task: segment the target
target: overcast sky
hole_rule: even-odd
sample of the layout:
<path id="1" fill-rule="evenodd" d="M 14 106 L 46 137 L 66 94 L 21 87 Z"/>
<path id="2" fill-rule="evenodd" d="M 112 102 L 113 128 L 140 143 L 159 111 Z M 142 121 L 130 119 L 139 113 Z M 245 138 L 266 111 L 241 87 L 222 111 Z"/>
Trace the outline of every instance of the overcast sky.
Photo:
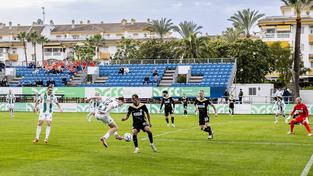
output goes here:
<path id="1" fill-rule="evenodd" d="M 186 20 L 195 22 L 204 27 L 202 33 L 219 34 L 227 27 L 232 25 L 227 19 L 238 10 L 246 8 L 256 9 L 268 16 L 276 15 L 280 15 L 280 7 L 282 4 L 281 0 L 196 0 L 0 0 L 0 22 L 7 22 L 11 21 L 15 24 L 30 24 L 37 19 L 42 17 L 42 12 L 41 8 L 43 5 L 46 9 L 46 23 L 51 19 L 57 24 L 71 23 L 71 19 L 75 19 L 77 23 L 82 20 L 85 22 L 90 19 L 93 22 L 98 22 L 102 21 L 107 22 L 119 22 L 123 18 L 129 19 L 134 18 L 138 21 L 146 21 L 147 18 L 154 19 L 158 19 L 162 17 L 170 18 L 176 23 Z"/>

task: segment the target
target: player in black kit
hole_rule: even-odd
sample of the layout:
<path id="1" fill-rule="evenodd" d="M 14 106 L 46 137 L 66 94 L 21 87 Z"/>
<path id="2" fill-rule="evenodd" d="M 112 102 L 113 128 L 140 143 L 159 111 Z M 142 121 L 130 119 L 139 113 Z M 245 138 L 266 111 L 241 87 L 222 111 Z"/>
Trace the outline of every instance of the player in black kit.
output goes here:
<path id="1" fill-rule="evenodd" d="M 202 90 L 199 91 L 199 96 L 196 100 L 194 104 L 195 104 L 196 112 L 200 113 L 199 114 L 199 125 L 201 129 L 202 130 L 208 133 L 208 139 L 213 139 L 213 133 L 209 123 L 208 108 L 209 104 L 214 110 L 215 114 L 215 116 L 217 116 L 217 112 L 215 107 L 209 100 L 204 97 L 204 91 Z"/>
<path id="2" fill-rule="evenodd" d="M 151 126 L 150 115 L 147 108 L 145 104 L 141 103 L 140 102 L 138 95 L 134 94 L 133 96 L 132 94 L 132 100 L 133 104 L 130 105 L 128 109 L 128 113 L 127 113 L 126 117 L 122 118 L 122 121 L 126 121 L 132 114 L 133 122 L 132 132 L 133 134 L 133 140 L 135 148 L 134 153 L 138 153 L 139 152 L 137 135 L 140 131 L 141 130 L 147 133 L 149 138 L 151 148 L 155 153 L 157 150 L 153 142 L 153 137 L 151 129 Z M 146 118 L 147 116 L 147 120 L 146 122 Z"/>
<path id="3" fill-rule="evenodd" d="M 173 109 L 175 109 L 175 103 L 173 99 L 173 98 L 168 95 L 168 91 L 163 91 L 162 94 L 163 92 L 163 97 L 161 101 L 160 112 L 162 109 L 164 103 L 165 109 L 164 107 L 165 118 L 168 128 L 169 126 L 169 114 L 171 117 L 172 127 L 175 127 L 174 122 Z"/>
<path id="4" fill-rule="evenodd" d="M 187 116 L 188 114 L 188 110 L 187 112 L 189 100 L 184 94 L 183 97 L 181 99 L 182 105 L 183 103 L 184 112 L 184 116 Z"/>
<path id="5" fill-rule="evenodd" d="M 229 113 L 233 118 L 234 112 L 234 108 L 235 100 L 234 100 L 232 95 L 230 96 L 228 102 L 229 100 Z"/>

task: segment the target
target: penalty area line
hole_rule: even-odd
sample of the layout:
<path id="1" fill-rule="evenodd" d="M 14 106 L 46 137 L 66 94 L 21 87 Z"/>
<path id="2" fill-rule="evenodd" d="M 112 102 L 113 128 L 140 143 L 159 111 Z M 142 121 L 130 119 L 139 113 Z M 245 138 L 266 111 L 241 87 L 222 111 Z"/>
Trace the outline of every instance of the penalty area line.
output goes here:
<path id="1" fill-rule="evenodd" d="M 313 154 L 312 154 L 309 161 L 308 162 L 302 172 L 300 176 L 307 176 L 308 175 L 313 163 Z"/>

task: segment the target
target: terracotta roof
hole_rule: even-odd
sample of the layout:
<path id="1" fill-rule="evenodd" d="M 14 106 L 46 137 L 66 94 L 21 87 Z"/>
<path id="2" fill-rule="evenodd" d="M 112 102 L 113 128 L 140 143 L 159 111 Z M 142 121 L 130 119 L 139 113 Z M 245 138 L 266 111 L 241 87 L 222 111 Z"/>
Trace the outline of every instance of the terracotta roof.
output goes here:
<path id="1" fill-rule="evenodd" d="M 72 28 L 72 24 L 60 25 L 55 25 L 55 28 L 50 32 L 55 33 L 69 33 L 74 32 L 93 33 L 117 33 L 127 31 L 144 31 L 149 25 L 148 23 L 144 22 L 137 22 L 133 24 L 129 23 L 125 24 L 119 23 L 115 23 L 95 24 L 75 24 L 74 28 Z"/>
<path id="2" fill-rule="evenodd" d="M 2 26 L 4 27 L 0 27 L 0 35 L 16 35 L 21 32 L 24 32 L 35 31 L 40 34 L 42 31 L 44 27 L 42 26 L 12 26 L 11 28 L 8 26 Z"/>

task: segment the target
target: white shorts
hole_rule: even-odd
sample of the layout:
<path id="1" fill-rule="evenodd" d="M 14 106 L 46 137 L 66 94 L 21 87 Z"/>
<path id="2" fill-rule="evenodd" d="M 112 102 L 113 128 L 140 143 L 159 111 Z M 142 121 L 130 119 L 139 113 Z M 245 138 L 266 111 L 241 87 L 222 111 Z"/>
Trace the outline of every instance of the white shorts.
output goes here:
<path id="1" fill-rule="evenodd" d="M 102 114 L 98 112 L 96 112 L 95 116 L 97 120 L 102 121 L 104 123 L 108 124 L 109 125 L 114 122 L 113 118 L 109 115 L 111 114 Z"/>
<path id="2" fill-rule="evenodd" d="M 276 113 L 274 114 L 279 115 L 284 115 L 285 113 L 285 111 L 276 111 Z"/>
<path id="3" fill-rule="evenodd" d="M 14 109 L 14 104 L 9 104 L 9 102 L 6 106 L 8 110 L 10 109 Z"/>
<path id="4" fill-rule="evenodd" d="M 39 120 L 50 121 L 52 121 L 52 114 L 50 113 L 40 113 L 39 116 Z"/>

